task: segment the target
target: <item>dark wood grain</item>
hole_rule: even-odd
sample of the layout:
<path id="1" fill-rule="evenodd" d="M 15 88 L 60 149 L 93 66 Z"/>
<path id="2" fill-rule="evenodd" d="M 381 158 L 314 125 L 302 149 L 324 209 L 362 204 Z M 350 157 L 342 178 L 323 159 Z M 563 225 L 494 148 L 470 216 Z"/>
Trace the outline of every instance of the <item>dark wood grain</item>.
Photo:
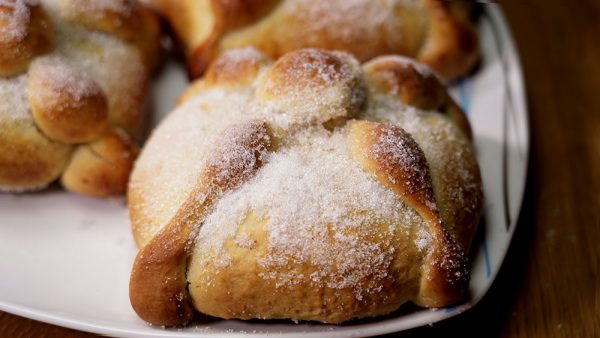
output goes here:
<path id="1" fill-rule="evenodd" d="M 568 2 L 537 0 L 503 0 L 502 4 L 519 49 L 527 84 L 531 130 L 530 163 L 525 199 L 514 239 L 504 264 L 492 288 L 479 305 L 460 316 L 431 326 L 403 332 L 400 337 L 454 336 L 459 335 L 473 337 L 600 337 L 600 278 L 599 274 L 600 250 L 600 0 L 586 0 Z M 0 312 L 0 336 L 13 337 L 45 336 L 50 337 L 86 337 L 91 335 L 49 325 Z"/>
<path id="2" fill-rule="evenodd" d="M 60 327 L 24 318 L 0 311 L 0 337 L 20 338 L 41 337 L 55 337 L 68 338 L 91 337 L 97 337 L 96 335 Z"/>

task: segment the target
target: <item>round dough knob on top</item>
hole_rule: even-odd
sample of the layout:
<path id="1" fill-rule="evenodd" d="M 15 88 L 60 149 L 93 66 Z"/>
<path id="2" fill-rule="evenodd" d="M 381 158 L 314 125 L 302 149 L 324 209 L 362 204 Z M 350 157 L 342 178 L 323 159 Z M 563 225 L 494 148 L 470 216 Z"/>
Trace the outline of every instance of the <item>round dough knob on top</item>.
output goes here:
<path id="1" fill-rule="evenodd" d="M 272 62 L 254 48 L 226 51 L 209 66 L 206 78 L 195 81 L 181 97 L 179 105 L 154 131 L 136 163 L 128 189 L 128 201 L 134 236 L 140 249 L 130 278 L 130 301 L 140 317 L 150 323 L 169 326 L 189 323 L 195 311 L 222 318 L 285 318 L 333 323 L 390 313 L 408 301 L 424 307 L 444 307 L 465 300 L 469 279 L 468 252 L 482 209 L 481 177 L 470 139 L 471 131 L 464 115 L 429 69 L 404 57 L 388 56 L 376 58 L 362 65 L 348 53 L 311 49 L 293 51 Z M 239 79 L 230 75 L 239 70 Z"/>

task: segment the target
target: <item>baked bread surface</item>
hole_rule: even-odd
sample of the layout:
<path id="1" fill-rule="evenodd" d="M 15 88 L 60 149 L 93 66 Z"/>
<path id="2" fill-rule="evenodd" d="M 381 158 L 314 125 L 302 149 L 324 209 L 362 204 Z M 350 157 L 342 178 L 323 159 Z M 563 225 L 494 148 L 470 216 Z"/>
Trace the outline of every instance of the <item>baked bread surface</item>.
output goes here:
<path id="1" fill-rule="evenodd" d="M 136 141 L 142 134 L 146 118 L 144 97 L 152 70 L 156 65 L 159 45 L 159 21 L 150 11 L 133 0 L 91 0 L 83 1 L 61 0 L 5 0 L 0 2 L 0 117 L 0 191 L 23 191 L 40 189 L 57 179 L 69 190 L 89 195 L 102 196 L 125 194 L 127 179 L 138 151 Z M 101 148 L 107 151 L 93 151 Z"/>
<path id="2" fill-rule="evenodd" d="M 189 322 L 196 311 L 221 318 L 286 318 L 334 323 L 389 313 L 408 301 L 424 307 L 442 307 L 465 299 L 469 278 L 467 254 L 483 207 L 481 181 L 466 119 L 429 68 L 401 56 L 382 56 L 362 65 L 350 54 L 313 49 L 294 50 L 274 62 L 253 48 L 225 52 L 208 68 L 206 77 L 193 83 L 182 96 L 178 106 L 154 131 L 136 163 L 129 185 L 128 200 L 134 236 L 140 249 L 131 273 L 130 298 L 133 307 L 143 320 L 160 325 L 180 325 Z"/>
<path id="3" fill-rule="evenodd" d="M 477 34 L 469 17 L 468 2 L 460 1 L 417 0 L 238 0 L 149 0 L 169 21 L 177 37 L 185 47 L 190 75 L 195 78 L 203 74 L 208 64 L 222 51 L 234 48 L 253 46 L 275 59 L 290 51 L 302 48 L 321 48 L 348 51 L 363 62 L 380 55 L 399 54 L 415 58 L 428 65 L 445 79 L 451 80 L 465 74 L 472 68 L 478 57 Z"/>

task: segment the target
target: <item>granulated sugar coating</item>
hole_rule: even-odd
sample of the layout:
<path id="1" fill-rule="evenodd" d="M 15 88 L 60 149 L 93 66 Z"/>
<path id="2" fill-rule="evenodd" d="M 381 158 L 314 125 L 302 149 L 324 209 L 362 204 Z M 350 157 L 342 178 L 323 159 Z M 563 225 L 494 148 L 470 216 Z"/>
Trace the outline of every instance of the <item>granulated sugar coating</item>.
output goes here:
<path id="1" fill-rule="evenodd" d="M 43 96 L 39 100 L 55 106 L 54 102 L 64 102 L 66 96 L 73 106 L 72 108 L 76 108 L 81 105 L 83 100 L 87 97 L 94 95 L 103 95 L 99 86 L 88 75 L 77 68 L 68 64 L 64 58 L 53 56 L 48 57 L 40 57 L 31 64 L 32 72 L 42 71 L 45 76 L 44 83 L 53 90 L 43 91 Z"/>
<path id="2" fill-rule="evenodd" d="M 35 5 L 39 2 L 36 0 L 0 0 L 0 42 L 17 41 L 24 39 L 27 33 L 27 26 L 31 17 L 31 13 L 28 6 Z"/>
<path id="3" fill-rule="evenodd" d="M 29 107 L 26 94 L 27 78 L 24 74 L 20 76 L 9 78 L 0 77 L 0 123 L 5 122 L 11 122 L 19 120 L 31 120 L 32 116 Z"/>
<path id="4" fill-rule="evenodd" d="M 274 153 L 257 176 L 238 189 L 224 196 L 215 206 L 214 210 L 206 220 L 196 239 L 196 250 L 201 258 L 225 260 L 228 254 L 222 244 L 237 234 L 238 226 L 250 212 L 255 218 L 266 220 L 264 227 L 269 233 L 267 255 L 260 260 L 259 264 L 271 272 L 262 276 L 279 284 L 292 284 L 303 279 L 309 279 L 316 285 L 339 289 L 352 288 L 358 281 L 370 278 L 377 282 L 386 277 L 395 250 L 389 240 L 398 230 L 408 234 L 412 225 L 419 222 L 419 216 L 403 204 L 394 193 L 377 182 L 373 176 L 363 171 L 355 161 L 351 160 L 346 147 L 346 132 L 338 132 L 332 135 L 324 129 L 300 136 L 298 144 Z M 306 277 L 300 273 L 278 273 L 278 268 L 305 263 L 316 266 L 317 271 Z M 357 298 L 364 292 L 376 291 L 356 289 Z M 406 225 L 406 229 L 396 229 L 396 225 Z M 382 238 L 382 241 L 372 241 L 367 238 Z"/>
<path id="5" fill-rule="evenodd" d="M 97 31 L 85 28 L 75 23 L 65 21 L 64 3 L 56 0 L 41 1 L 52 22 L 52 26 L 47 28 L 54 31 L 54 48 L 51 53 L 37 61 L 37 66 L 46 68 L 51 76 L 47 79 L 58 87 L 64 87 L 74 98 L 85 95 L 88 91 L 97 89 L 89 87 L 90 81 L 77 81 L 81 77 L 92 78 L 106 94 L 112 114 L 135 115 L 124 119 L 139 119 L 138 113 L 147 72 L 144 68 L 139 51 L 119 38 Z M 36 0 L 0 0 L 0 5 L 4 10 L 0 12 L 0 39 L 9 38 L 18 40 L 24 38 L 30 16 L 29 6 L 40 3 Z M 26 73 L 15 78 L 0 78 L 0 95 L 7 98 L 0 101 L 0 119 L 5 119 L 26 116 L 29 108 L 26 99 L 26 87 L 27 77 Z M 105 8 L 115 12 L 129 12 L 133 2 L 94 0 L 81 5 L 90 10 Z M 137 89 L 138 93 L 130 94 Z M 118 124 L 123 121 L 114 121 Z"/>
<path id="6" fill-rule="evenodd" d="M 202 168 L 209 151 L 223 131 L 234 122 L 240 122 L 252 118 L 256 113 L 251 109 L 246 109 L 241 117 L 239 108 L 250 105 L 247 96 L 216 89 L 205 92 L 186 103 L 166 118 L 148 141 L 141 154 L 129 183 L 130 191 L 140 195 L 140 204 L 130 205 L 130 213 L 139 213 L 143 220 L 138 223 L 143 232 L 149 232 L 149 238 L 173 217 L 193 187 Z M 150 171 L 144 169 L 152 168 Z"/>
<path id="7" fill-rule="evenodd" d="M 392 46 L 404 43 L 410 47 L 410 36 L 404 35 L 398 32 L 405 32 L 413 25 L 412 21 L 422 20 L 422 15 L 413 15 L 422 9 L 420 2 L 411 0 L 403 1 L 377 0 L 369 1 L 346 0 L 342 1 L 313 1 L 309 7 L 301 1 L 289 1 L 285 2 L 283 11 L 292 15 L 294 19 L 303 25 L 304 31 L 305 46 L 321 46 L 321 39 L 325 37 L 334 43 L 359 45 L 364 46 L 359 54 L 358 58 L 363 60 L 367 59 L 361 54 L 368 54 L 370 49 L 374 48 L 379 39 L 384 39 L 386 44 Z M 414 19 L 398 20 L 398 12 L 406 12 L 408 18 L 411 13 Z M 410 48 L 407 52 L 413 52 Z"/>
<path id="8" fill-rule="evenodd" d="M 147 70 L 142 61 L 141 55 L 136 48 L 113 36 L 97 31 L 90 31 L 77 26 L 57 25 L 57 35 L 65 37 L 57 44 L 55 53 L 66 59 L 70 63 L 78 68 L 82 72 L 94 79 L 95 81 L 105 93 L 108 101 L 109 122 L 123 128 L 134 135 L 138 132 L 132 125 L 139 125 L 142 120 L 140 107 L 143 103 L 142 95 L 145 89 L 144 84 L 147 80 Z M 96 53 L 89 53 L 88 49 L 96 50 Z"/>
<path id="9" fill-rule="evenodd" d="M 473 151 L 463 131 L 441 112 L 421 110 L 403 103 L 394 93 L 394 86 L 386 92 L 368 82 L 376 75 L 347 54 L 310 49 L 294 52 L 261 67 L 251 83 L 240 86 L 198 86 L 194 97 L 188 97 L 154 132 L 134 169 L 129 191 L 131 216 L 140 252 L 160 252 L 169 246 L 172 233 L 184 226 L 190 229 L 184 251 L 187 256 L 184 266 L 190 300 L 199 311 L 222 318 L 288 318 L 338 323 L 349 319 L 390 313 L 409 300 L 426 307 L 446 306 L 462 299 L 468 283 L 465 252 L 480 215 L 481 201 L 480 179 Z M 247 50 L 237 55 L 231 68 L 256 61 L 257 55 Z M 399 58 L 385 61 L 392 72 L 412 61 Z M 258 139 L 269 141 L 258 147 L 243 141 L 251 129 Z M 151 269 L 154 262 L 138 256 L 134 270 Z M 182 252 L 164 252 L 165 257 L 175 257 Z M 250 126 L 265 126 L 263 135 Z M 227 67 L 225 60 L 217 60 L 219 67 Z M 425 69 L 415 76 L 431 76 Z M 170 283 L 159 278 L 152 283 Z"/>
<path id="10" fill-rule="evenodd" d="M 36 190 L 58 181 L 67 190 L 82 194 L 102 197 L 123 195 L 131 168 L 139 150 L 136 142 L 142 139 L 148 109 L 145 95 L 159 47 L 159 19 L 140 3 L 134 0 L 85 0 L 0 0 L 0 190 L 19 191 Z"/>

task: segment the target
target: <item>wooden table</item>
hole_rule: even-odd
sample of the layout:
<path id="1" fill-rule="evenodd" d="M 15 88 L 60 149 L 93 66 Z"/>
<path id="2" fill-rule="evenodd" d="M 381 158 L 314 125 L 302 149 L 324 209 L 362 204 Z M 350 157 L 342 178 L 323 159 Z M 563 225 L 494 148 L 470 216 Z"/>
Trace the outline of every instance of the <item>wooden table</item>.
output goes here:
<path id="1" fill-rule="evenodd" d="M 540 0 L 503 0 L 504 9 L 519 48 L 527 83 L 531 129 L 530 164 L 527 187 L 520 219 L 511 248 L 495 283 L 482 302 L 467 313 L 436 325 L 403 332 L 402 337 L 443 336 L 461 334 L 477 337 L 600 337 L 600 54 L 600 2 L 596 0 L 583 0 L 571 3 Z M 86 337 L 92 335 L 50 325 L 0 312 L 0 337 L 56 336 L 65 337 Z"/>

